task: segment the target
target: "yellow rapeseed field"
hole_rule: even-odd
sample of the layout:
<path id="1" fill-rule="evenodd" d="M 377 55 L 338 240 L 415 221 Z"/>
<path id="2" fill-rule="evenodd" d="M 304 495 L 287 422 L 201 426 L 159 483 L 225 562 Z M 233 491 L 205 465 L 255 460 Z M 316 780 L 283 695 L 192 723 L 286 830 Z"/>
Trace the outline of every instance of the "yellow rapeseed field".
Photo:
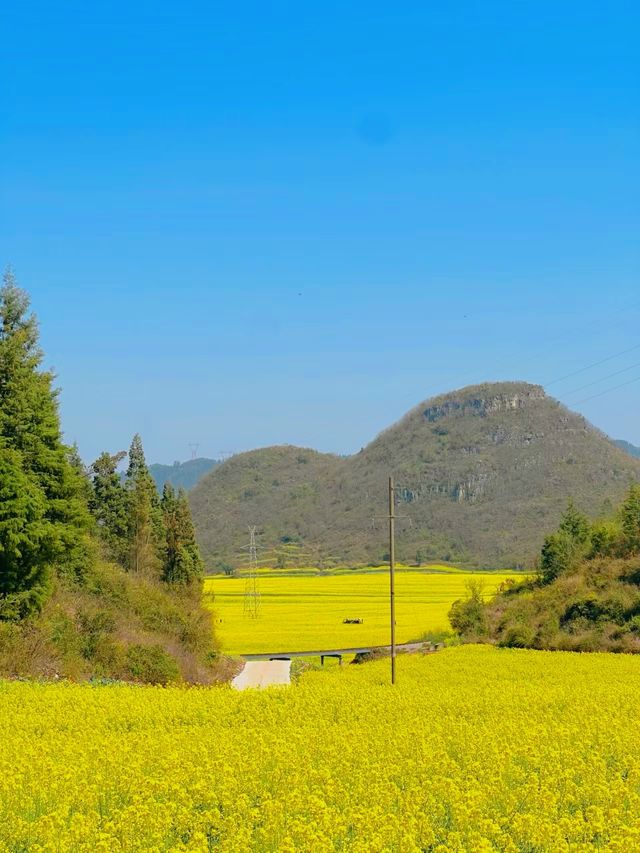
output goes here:
<path id="1" fill-rule="evenodd" d="M 10 851 L 222 851 L 226 853 L 351 851 L 359 853 L 446 851 L 640 851 L 640 660 L 632 657 L 458 647 L 425 657 L 400 657 L 397 687 L 388 684 L 388 661 L 306 674 L 294 687 L 236 693 L 226 688 L 191 689 L 0 682 L 0 849 Z"/>
<path id="2" fill-rule="evenodd" d="M 205 580 L 205 602 L 215 610 L 216 632 L 224 651 L 231 653 L 294 651 L 385 644 L 389 642 L 389 572 L 381 571 L 321 576 L 259 576 L 260 604 L 258 619 L 245 617 L 243 604 L 245 579 L 219 576 Z M 523 578 L 518 574 L 450 571 L 430 573 L 400 569 L 396 576 L 396 618 L 398 643 L 419 638 L 425 631 L 439 631 L 450 628 L 447 615 L 453 601 L 468 594 L 465 587 L 470 579 L 478 580 L 489 597 L 506 578 Z M 343 624 L 344 618 L 363 618 L 363 624 Z"/>

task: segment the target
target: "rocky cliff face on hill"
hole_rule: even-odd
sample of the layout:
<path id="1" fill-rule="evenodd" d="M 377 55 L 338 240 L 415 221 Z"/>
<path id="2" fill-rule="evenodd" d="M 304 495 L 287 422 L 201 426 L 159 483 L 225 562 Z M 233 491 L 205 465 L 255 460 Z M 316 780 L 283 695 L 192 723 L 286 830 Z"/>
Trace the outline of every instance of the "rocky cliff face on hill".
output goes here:
<path id="1" fill-rule="evenodd" d="M 510 382 L 473 386 L 423 402 L 354 456 L 342 458 L 293 447 L 266 448 L 235 456 L 208 474 L 192 491 L 192 507 L 202 549 L 210 569 L 222 562 L 242 564 L 248 524 L 257 525 L 264 558 L 296 560 L 302 564 L 377 562 L 383 560 L 387 551 L 384 521 L 387 477 L 394 474 L 398 488 L 398 558 L 409 561 L 445 560 L 497 567 L 529 564 L 539 550 L 544 534 L 555 526 L 569 496 L 592 517 L 606 511 L 619 500 L 630 482 L 640 480 L 640 464 L 582 418 L 546 395 L 540 386 Z"/>

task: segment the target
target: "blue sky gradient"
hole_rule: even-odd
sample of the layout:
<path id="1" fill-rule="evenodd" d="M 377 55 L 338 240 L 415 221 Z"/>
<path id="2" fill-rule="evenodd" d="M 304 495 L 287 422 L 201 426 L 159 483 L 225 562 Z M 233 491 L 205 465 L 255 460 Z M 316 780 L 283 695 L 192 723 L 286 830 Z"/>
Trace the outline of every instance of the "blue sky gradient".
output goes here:
<path id="1" fill-rule="evenodd" d="M 3 12 L 1 173 L 0 263 L 12 265 L 41 319 L 46 359 L 59 373 L 64 427 L 86 458 L 128 446 L 132 433 L 140 430 L 150 460 L 185 459 L 194 441 L 205 456 L 285 441 L 337 452 L 354 452 L 411 406 L 433 394 L 484 380 L 523 379 L 539 383 L 609 433 L 640 444 L 640 381 L 582 403 L 585 398 L 640 376 L 640 348 L 559 383 L 553 380 L 640 343 L 640 97 L 640 5 L 630 2 L 296 3 L 40 3 L 27 1 Z"/>

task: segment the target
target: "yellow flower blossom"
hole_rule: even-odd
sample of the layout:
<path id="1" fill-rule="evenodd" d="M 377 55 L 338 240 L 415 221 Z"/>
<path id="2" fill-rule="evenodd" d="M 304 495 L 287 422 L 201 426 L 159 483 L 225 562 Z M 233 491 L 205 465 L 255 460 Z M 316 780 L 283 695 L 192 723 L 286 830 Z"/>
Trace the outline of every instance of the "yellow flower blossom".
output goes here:
<path id="1" fill-rule="evenodd" d="M 172 688 L 0 682 L 0 851 L 221 851 L 225 853 L 331 853 L 335 851 L 373 853 L 565 851 L 640 850 L 640 731 L 636 713 L 640 684 L 640 659 L 631 656 L 591 655 L 459 647 L 426 657 L 400 656 L 396 688 L 389 686 L 389 661 L 307 674 L 293 687 L 238 693 L 225 688 Z"/>

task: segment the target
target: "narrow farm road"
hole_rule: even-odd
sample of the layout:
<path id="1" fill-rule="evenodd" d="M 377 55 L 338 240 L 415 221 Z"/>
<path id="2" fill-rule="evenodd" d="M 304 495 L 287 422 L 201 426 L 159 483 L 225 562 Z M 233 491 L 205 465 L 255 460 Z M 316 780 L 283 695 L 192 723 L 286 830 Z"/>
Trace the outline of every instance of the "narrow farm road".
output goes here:
<path id="1" fill-rule="evenodd" d="M 290 674 L 291 660 L 275 660 L 273 661 L 248 661 L 241 672 L 232 680 L 232 687 L 237 690 L 243 690 L 249 688 L 262 688 L 274 685 L 290 685 Z"/>

